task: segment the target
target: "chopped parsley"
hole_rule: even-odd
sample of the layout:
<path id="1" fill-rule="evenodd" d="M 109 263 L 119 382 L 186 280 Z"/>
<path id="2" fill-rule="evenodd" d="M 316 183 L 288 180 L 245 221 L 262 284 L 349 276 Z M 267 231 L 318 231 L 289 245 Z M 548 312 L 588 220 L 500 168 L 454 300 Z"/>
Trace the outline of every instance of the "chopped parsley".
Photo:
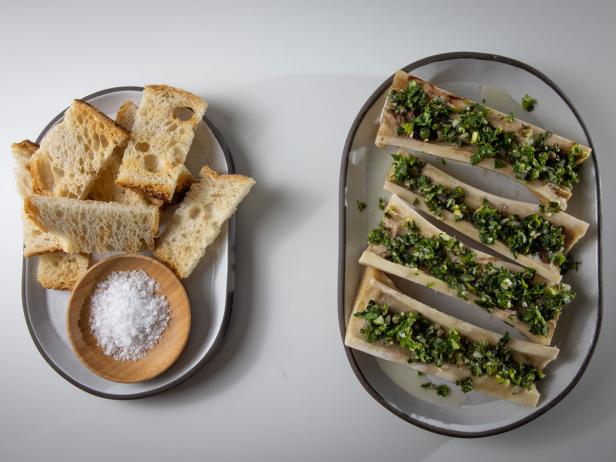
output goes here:
<path id="1" fill-rule="evenodd" d="M 461 390 L 465 393 L 467 393 L 473 390 L 474 386 L 473 387 L 473 382 L 471 377 L 465 377 L 467 378 L 459 379 L 456 381 L 456 385 L 460 387 Z"/>
<path id="2" fill-rule="evenodd" d="M 366 203 L 359 200 L 356 201 L 356 202 L 358 210 L 361 212 L 363 212 L 366 208 L 367 207 Z"/>
<path id="3" fill-rule="evenodd" d="M 388 96 L 387 110 L 395 116 L 398 122 L 398 135 L 428 141 L 475 147 L 470 161 L 475 165 L 485 159 L 494 159 L 496 169 L 509 164 L 520 181 L 538 181 L 569 189 L 579 181 L 579 163 L 588 155 L 576 143 L 568 150 L 561 149 L 558 145 L 545 143 L 551 134 L 548 132 L 534 135 L 529 127 L 522 128 L 523 136 L 518 139 L 517 133 L 496 127 L 489 121 L 490 109 L 476 103 L 469 104 L 460 109 L 452 107 L 441 96 L 431 97 L 423 90 L 423 85 L 412 79 L 404 90 L 391 89 Z"/>
<path id="4" fill-rule="evenodd" d="M 397 345 L 409 352 L 409 362 L 419 362 L 441 367 L 445 364 L 451 364 L 460 367 L 467 367 L 471 373 L 469 377 L 460 380 L 456 383 L 466 392 L 471 390 L 473 386 L 472 377 L 490 376 L 502 384 L 524 389 L 531 389 L 534 383 L 544 377 L 544 373 L 526 362 L 514 360 L 508 345 L 510 338 L 507 333 L 494 345 L 484 342 L 475 342 L 461 335 L 454 329 L 446 329 L 415 312 L 391 313 L 387 304 L 382 305 L 370 300 L 365 310 L 354 314 L 367 322 L 361 330 L 362 335 L 369 343 L 380 342 L 389 345 Z M 421 387 L 435 389 L 440 396 L 446 396 L 450 390 L 445 385 L 437 386 L 428 382 Z"/>
<path id="5" fill-rule="evenodd" d="M 450 389 L 447 385 L 442 384 L 440 385 L 436 385 L 430 382 L 426 382 L 422 384 L 421 383 L 421 387 L 425 389 L 429 389 L 436 390 L 436 392 L 439 396 L 444 397 L 448 396 Z"/>
<path id="6" fill-rule="evenodd" d="M 458 297 L 468 301 L 470 295 L 474 295 L 476 304 L 489 311 L 494 309 L 513 310 L 516 317 L 528 325 L 530 332 L 537 335 L 547 335 L 549 330 L 548 322 L 557 318 L 563 306 L 571 302 L 575 296 L 568 285 L 562 284 L 548 286 L 544 283 L 534 283 L 535 272 L 531 269 L 515 272 L 505 267 L 496 266 L 491 263 L 481 264 L 476 261 L 476 253 L 456 239 L 445 234 L 427 237 L 423 236 L 415 222 L 408 220 L 399 220 L 392 224 L 392 211 L 386 211 L 389 217 L 381 221 L 380 225 L 369 233 L 368 244 L 378 247 L 374 251 L 387 260 L 407 267 L 420 269 L 447 283 L 449 287 L 456 290 Z"/>
<path id="7" fill-rule="evenodd" d="M 422 196 L 428 208 L 438 216 L 442 218 L 442 212 L 447 211 L 452 213 L 457 221 L 463 219 L 470 213 L 464 202 L 464 192 L 461 187 L 457 187 L 451 190 L 442 185 L 434 183 L 432 179 L 427 176 L 421 174 L 426 162 L 413 156 L 396 154 L 392 155 L 394 160 L 390 179 L 394 182 Z"/>
<path id="8" fill-rule="evenodd" d="M 558 212 L 559 208 L 557 202 L 539 206 L 539 212 L 525 217 L 501 212 L 485 200 L 481 207 L 473 211 L 466 204 L 464 191 L 460 186 L 450 189 L 438 183 L 434 183 L 432 179 L 422 174 L 425 162 L 411 155 L 394 154 L 390 180 L 421 196 L 431 212 L 442 218 L 443 210 L 453 214 L 455 220 L 465 220 L 473 224 L 479 231 L 481 242 L 486 245 L 492 245 L 498 240 L 508 247 L 514 255 L 539 255 L 543 261 L 549 262 L 559 267 L 564 264 L 565 231 L 562 226 L 553 225 L 543 214 Z"/>
<path id="9" fill-rule="evenodd" d="M 565 261 L 561 266 L 561 274 L 563 275 L 572 270 L 578 271 L 579 267 L 582 263 L 580 261 L 576 261 L 573 256 L 569 255 L 568 254 L 565 260 Z"/>
<path id="10" fill-rule="evenodd" d="M 521 101 L 521 105 L 524 110 L 528 112 L 532 112 L 537 104 L 537 100 L 529 95 L 525 94 Z"/>
<path id="11" fill-rule="evenodd" d="M 385 210 L 386 206 L 386 201 L 382 198 L 379 197 L 378 204 L 379 209 L 384 210 Z"/>
<path id="12" fill-rule="evenodd" d="M 565 240 L 564 227 L 551 224 L 543 215 L 537 213 L 524 217 L 512 214 L 506 214 L 502 213 L 492 206 L 484 199 L 483 205 L 472 214 L 472 222 L 479 231 L 481 242 L 487 245 L 492 245 L 498 240 L 505 244 L 515 256 L 519 254 L 528 255 L 540 255 L 544 261 L 548 261 L 559 268 L 566 260 L 564 254 Z"/>

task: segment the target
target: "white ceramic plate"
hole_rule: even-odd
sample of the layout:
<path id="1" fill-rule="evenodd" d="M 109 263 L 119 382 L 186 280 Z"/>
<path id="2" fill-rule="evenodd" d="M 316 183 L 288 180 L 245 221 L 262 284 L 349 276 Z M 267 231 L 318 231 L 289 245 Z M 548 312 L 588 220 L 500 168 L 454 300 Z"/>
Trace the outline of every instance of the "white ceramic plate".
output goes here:
<path id="1" fill-rule="evenodd" d="M 69 298 L 69 291 L 47 290 L 41 287 L 36 278 L 37 257 L 24 259 L 22 277 L 23 305 L 26 321 L 35 344 L 46 361 L 64 378 L 83 390 L 105 398 L 126 399 L 146 397 L 168 389 L 184 381 L 212 356 L 221 342 L 229 320 L 233 285 L 233 266 L 234 221 L 233 217 L 189 278 L 183 281 L 190 300 L 192 315 L 191 330 L 187 345 L 176 363 L 161 375 L 152 380 L 136 384 L 119 384 L 104 379 L 90 372 L 73 353 L 66 332 L 66 309 Z M 201 167 L 206 163 L 219 173 L 235 173 L 231 154 L 219 132 L 205 116 L 198 126 L 193 144 L 187 158 L 187 166 L 196 175 Z M 129 99 L 138 104 L 141 97 L 141 87 L 121 87 L 101 91 L 82 98 L 114 119 L 120 104 Z M 62 119 L 63 111 L 39 134 L 38 143 L 47 131 Z"/>
<path id="2" fill-rule="evenodd" d="M 559 358 L 546 369 L 547 377 L 537 385 L 542 397 L 536 409 L 494 399 L 475 392 L 465 395 L 453 385 L 451 395 L 444 399 L 419 386 L 426 378 L 418 378 L 415 372 L 403 366 L 394 365 L 346 347 L 347 356 L 358 378 L 367 391 L 387 409 L 409 422 L 434 432 L 461 437 L 487 436 L 510 430 L 530 421 L 557 404 L 577 383 L 591 357 L 599 332 L 601 316 L 600 203 L 596 156 L 584 164 L 581 183 L 575 187 L 567 212 L 591 223 L 588 233 L 573 250 L 573 255 L 583 262 L 579 270 L 571 272 L 564 278 L 578 294 L 575 302 L 566 307 L 560 319 L 554 342 L 561 350 Z M 512 111 L 521 118 L 587 145 L 593 146 L 584 125 L 571 104 L 557 87 L 539 72 L 522 63 L 498 56 L 472 53 L 451 53 L 427 58 L 405 67 L 407 71 L 448 90 L 505 112 Z M 382 189 L 386 172 L 391 163 L 390 154 L 397 149 L 379 149 L 374 146 L 379 117 L 391 77 L 379 87 L 362 108 L 349 133 L 342 158 L 340 192 L 340 244 L 339 311 L 340 327 L 343 336 L 363 267 L 356 262 L 365 247 L 368 232 L 378 225 L 383 212 L 377 208 L 378 197 L 389 197 Z M 425 159 L 464 181 L 501 195 L 535 202 L 532 195 L 520 184 L 494 172 L 448 160 L 444 166 L 438 158 L 423 155 Z M 492 330 L 504 332 L 503 324 L 481 309 L 409 282 L 394 278 L 402 290 L 414 297 L 443 311 Z M 540 102 L 532 113 L 525 113 L 518 104 L 525 92 L 533 96 Z M 367 209 L 360 213 L 356 205 L 357 199 L 368 204 Z"/>

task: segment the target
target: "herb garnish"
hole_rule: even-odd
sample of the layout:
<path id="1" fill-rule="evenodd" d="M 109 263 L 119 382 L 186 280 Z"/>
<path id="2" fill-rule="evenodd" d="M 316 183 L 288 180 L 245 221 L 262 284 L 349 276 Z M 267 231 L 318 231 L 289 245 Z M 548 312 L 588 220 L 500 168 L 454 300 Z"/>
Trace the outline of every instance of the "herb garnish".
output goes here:
<path id="1" fill-rule="evenodd" d="M 391 345 L 396 344 L 409 352 L 409 362 L 419 362 L 440 367 L 447 364 L 470 368 L 471 377 L 458 380 L 457 384 L 466 392 L 472 389 L 472 377 L 492 376 L 500 383 L 524 389 L 531 389 L 534 383 L 544 377 L 544 372 L 525 362 L 515 362 L 508 345 L 510 338 L 508 334 L 503 335 L 496 345 L 492 345 L 487 342 L 475 342 L 461 335 L 454 329 L 446 330 L 416 312 L 391 313 L 387 304 L 380 305 L 371 299 L 365 310 L 354 315 L 366 320 L 366 325 L 361 329 L 361 333 L 368 342 L 381 342 Z M 429 383 L 421 386 L 427 389 L 436 387 Z M 445 396 L 449 391 L 447 386 L 447 393 L 443 389 L 441 396 Z"/>
<path id="2" fill-rule="evenodd" d="M 356 201 L 356 202 L 358 210 L 361 212 L 363 212 L 366 208 L 367 207 L 366 203 L 359 200 Z"/>
<path id="3" fill-rule="evenodd" d="M 479 230 L 481 242 L 486 245 L 492 245 L 498 240 L 507 246 L 514 255 L 539 255 L 542 259 L 559 267 L 565 262 L 564 250 L 565 240 L 564 227 L 553 225 L 543 214 L 560 211 L 557 202 L 539 206 L 539 212 L 525 217 L 500 212 L 485 199 L 482 207 L 473 211 L 465 204 L 465 192 L 459 185 L 452 190 L 438 183 L 434 183 L 432 179 L 422 174 L 426 162 L 411 155 L 394 154 L 390 180 L 422 196 L 430 211 L 441 218 L 443 211 L 452 212 L 456 221 L 465 220 L 470 222 Z"/>
<path id="4" fill-rule="evenodd" d="M 459 379 L 456 381 L 456 385 L 459 386 L 464 393 L 467 393 L 473 390 L 474 387 L 473 382 L 471 377 L 465 377 L 467 378 Z"/>
<path id="5" fill-rule="evenodd" d="M 421 387 L 425 389 L 429 389 L 436 390 L 436 392 L 439 396 L 444 397 L 448 396 L 450 389 L 447 385 L 442 384 L 438 386 L 430 382 L 426 382 L 422 384 L 421 383 Z"/>
<path id="6" fill-rule="evenodd" d="M 469 104 L 461 109 L 452 107 L 441 96 L 431 97 L 423 90 L 423 85 L 412 79 L 404 90 L 392 89 L 389 93 L 387 110 L 396 116 L 398 123 L 398 135 L 410 137 L 426 141 L 451 143 L 460 146 L 473 145 L 475 149 L 470 161 L 475 165 L 484 159 L 493 158 L 497 169 L 505 165 L 511 165 L 517 178 L 524 181 L 539 181 L 570 189 L 573 185 L 579 182 L 579 164 L 587 154 L 576 143 L 567 152 L 555 144 L 547 144 L 546 140 L 551 136 L 550 132 L 534 135 L 529 127 L 523 130 L 524 135 L 520 141 L 517 134 L 492 125 L 489 120 L 490 109 L 476 103 Z"/>
<path id="7" fill-rule="evenodd" d="M 535 214 L 523 217 L 511 214 L 507 215 L 500 212 L 485 199 L 483 205 L 473 213 L 472 222 L 479 231 L 481 242 L 489 246 L 498 240 L 506 244 L 515 257 L 519 254 L 528 255 L 541 255 L 542 259 L 560 267 L 565 261 L 564 251 L 565 239 L 563 226 L 556 226 L 549 222 L 543 215 Z"/>
<path id="8" fill-rule="evenodd" d="M 537 100 L 529 95 L 525 94 L 521 101 L 521 104 L 522 108 L 528 112 L 532 112 L 534 110 L 536 103 L 537 105 Z"/>
<path id="9" fill-rule="evenodd" d="M 383 198 L 379 197 L 378 204 L 379 209 L 384 210 L 385 210 L 386 206 L 386 202 Z"/>
<path id="10" fill-rule="evenodd" d="M 483 264 L 477 262 L 475 252 L 462 244 L 459 240 L 444 234 L 436 236 L 424 237 L 415 223 L 409 220 L 392 225 L 392 212 L 387 210 L 390 218 L 381 221 L 380 226 L 369 233 L 368 244 L 380 247 L 376 251 L 385 259 L 410 268 L 418 268 L 445 282 L 457 292 L 457 296 L 466 300 L 473 294 L 476 298 L 475 303 L 489 311 L 493 309 L 515 310 L 517 317 L 528 325 L 530 332 L 537 335 L 547 335 L 549 331 L 548 321 L 557 318 L 563 306 L 571 302 L 575 295 L 566 284 L 549 285 L 534 282 L 535 272 L 531 269 L 515 272 L 505 267 L 498 267 L 491 263 Z M 390 229 L 393 225 L 397 230 Z"/>
<path id="11" fill-rule="evenodd" d="M 435 184 L 431 178 L 421 174 L 426 162 L 413 156 L 409 156 L 394 154 L 392 156 L 394 160 L 391 178 L 392 181 L 422 196 L 428 208 L 438 216 L 442 217 L 442 210 L 451 212 L 457 221 L 463 219 L 470 213 L 464 201 L 464 192 L 461 187 L 457 187 L 451 190 L 440 184 Z"/>

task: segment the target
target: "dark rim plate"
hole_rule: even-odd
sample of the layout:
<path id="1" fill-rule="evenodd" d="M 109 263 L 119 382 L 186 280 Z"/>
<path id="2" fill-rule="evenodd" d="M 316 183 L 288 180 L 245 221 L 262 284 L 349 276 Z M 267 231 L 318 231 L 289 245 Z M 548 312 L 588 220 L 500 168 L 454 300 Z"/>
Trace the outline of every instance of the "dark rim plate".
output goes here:
<path id="1" fill-rule="evenodd" d="M 204 357 L 189 369 L 165 385 L 147 391 L 131 394 L 117 394 L 100 392 L 84 385 L 71 377 L 59 368 L 48 356 L 36 335 L 33 328 L 27 303 L 26 292 L 27 288 L 25 282 L 26 258 L 22 262 L 22 302 L 24 315 L 32 340 L 43 358 L 57 373 L 70 383 L 84 391 L 103 398 L 119 400 L 139 399 L 155 395 L 170 389 L 182 383 L 193 375 L 209 360 L 215 355 L 221 345 L 229 324 L 231 314 L 233 298 L 233 271 L 235 232 L 235 220 L 233 216 L 229 221 L 228 248 L 228 264 L 227 293 L 222 323 L 212 345 Z M 219 144 L 224 155 L 229 174 L 235 173 L 235 167 L 231 152 L 222 135 L 209 118 L 204 116 L 203 121 L 211 131 Z M 142 86 L 123 86 L 110 88 L 93 93 L 81 99 L 86 101 L 115 92 L 130 91 L 144 91 Z M 63 116 L 66 108 L 50 121 L 37 138 L 36 143 L 40 142 L 50 128 L 56 124 Z"/>
<path id="2" fill-rule="evenodd" d="M 345 196 L 348 162 L 352 144 L 361 121 L 375 102 L 391 84 L 393 76 L 391 76 L 377 88 L 361 108 L 351 127 L 345 143 L 341 163 L 339 189 L 339 262 L 338 287 L 338 309 L 339 327 L 347 358 L 357 378 L 369 394 L 385 408 L 402 419 L 416 426 L 432 432 L 449 436 L 465 438 L 485 437 L 506 432 L 524 425 L 542 415 L 561 401 L 576 385 L 586 369 L 596 346 L 601 326 L 603 301 L 602 296 L 601 228 L 601 203 L 599 171 L 596 152 L 593 152 L 592 160 L 595 168 L 596 197 L 598 209 L 597 217 L 598 261 L 599 288 L 597 321 L 591 347 L 578 372 L 566 388 L 548 404 L 514 423 L 485 431 L 469 432 L 445 429 L 425 423 L 403 412 L 381 395 L 368 381 L 359 366 L 354 351 L 344 345 L 344 337 L 346 332 L 345 311 L 345 269 L 346 227 Z M 472 52 L 453 52 L 431 56 L 414 62 L 401 69 L 409 72 L 431 63 L 465 58 L 499 62 L 520 68 L 532 74 L 540 79 L 557 93 L 572 111 L 588 139 L 590 147 L 595 151 L 590 135 L 583 121 L 573 105 L 558 86 L 542 73 L 528 65 L 516 60 L 496 55 Z"/>

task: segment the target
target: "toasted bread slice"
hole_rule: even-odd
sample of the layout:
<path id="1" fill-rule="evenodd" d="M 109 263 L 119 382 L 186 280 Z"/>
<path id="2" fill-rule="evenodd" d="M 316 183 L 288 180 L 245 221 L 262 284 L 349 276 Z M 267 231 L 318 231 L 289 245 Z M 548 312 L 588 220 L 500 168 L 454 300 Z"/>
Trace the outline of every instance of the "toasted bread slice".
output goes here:
<path id="1" fill-rule="evenodd" d="M 122 126 L 126 130 L 131 132 L 133 127 L 138 108 L 136 104 L 129 100 L 123 103 L 116 114 L 116 122 Z M 195 179 L 189 169 L 184 165 L 181 166 L 177 180 L 175 191 L 171 203 L 179 202 L 184 194 L 195 180 Z M 154 205 L 161 206 L 163 202 L 162 199 L 150 198 L 149 202 Z M 115 186 L 119 189 L 126 191 L 131 191 L 126 188 L 122 188 Z M 132 193 L 142 195 L 137 190 Z"/>
<path id="2" fill-rule="evenodd" d="M 89 265 L 89 257 L 78 254 L 71 255 L 60 251 L 62 244 L 61 239 L 52 234 L 41 231 L 35 223 L 24 214 L 23 218 L 24 254 L 27 257 L 40 254 L 37 269 L 37 278 L 43 287 L 50 289 L 70 290 L 86 271 Z M 28 140 L 23 141 L 12 145 L 12 151 L 17 165 L 16 172 L 18 191 L 22 197 L 27 197 L 32 193 L 31 186 L 31 178 L 27 168 L 29 160 L 39 146 Z"/>
<path id="3" fill-rule="evenodd" d="M 55 252 L 39 256 L 37 271 L 37 278 L 43 287 L 48 289 L 67 290 L 71 290 L 87 270 L 89 266 L 89 256 L 80 254 L 67 254 L 63 252 Z"/>
<path id="4" fill-rule="evenodd" d="M 146 205 L 128 205 L 109 202 L 85 201 L 76 199 L 48 197 L 33 195 L 24 200 L 24 211 L 38 227 L 47 232 L 52 232 L 62 239 L 62 250 L 68 253 L 91 253 L 95 252 L 104 253 L 113 251 L 134 252 L 140 251 L 143 245 L 152 248 L 159 221 L 159 211 L 157 207 Z"/>
<path id="5" fill-rule="evenodd" d="M 108 202 L 115 202 L 123 204 L 137 204 L 148 205 L 149 201 L 139 192 L 117 186 L 115 182 L 121 163 L 121 157 L 114 154 L 108 164 L 101 172 L 90 191 L 88 195 L 88 199 L 97 201 Z"/>
<path id="6" fill-rule="evenodd" d="M 194 130 L 203 117 L 208 104 L 199 97 L 179 89 L 164 85 L 150 85 L 145 87 L 140 104 L 135 116 L 131 137 L 124 154 L 123 160 L 116 183 L 120 186 L 140 191 L 150 196 L 170 202 L 176 190 L 177 183 L 184 169 L 185 159 L 194 137 Z"/>
<path id="7" fill-rule="evenodd" d="M 128 141 L 129 134 L 113 121 L 90 105 L 80 100 L 75 100 L 65 113 L 63 121 L 52 128 L 45 136 L 40 147 L 30 160 L 29 167 L 32 178 L 33 193 L 58 197 L 85 198 L 102 170 L 107 164 L 114 153 L 122 150 Z"/>
<path id="8" fill-rule="evenodd" d="M 62 246 L 61 240 L 55 235 L 41 231 L 31 219 L 24 214 L 23 217 L 23 232 L 24 256 L 28 257 L 61 250 Z M 26 197 L 32 193 L 32 187 L 30 174 L 27 167 L 30 159 L 39 147 L 38 145 L 28 140 L 12 144 L 12 152 L 16 165 L 15 173 L 16 175 L 18 192 L 22 197 Z"/>
<path id="9" fill-rule="evenodd" d="M 192 185 L 186 196 L 174 214 L 171 221 L 158 240 L 154 252 L 155 256 L 167 264 L 179 277 L 184 278 L 189 276 L 205 253 L 208 246 L 213 243 L 220 232 L 224 224 L 233 214 L 240 203 L 255 183 L 254 179 L 239 175 L 219 175 L 208 167 L 204 166 L 201 171 L 201 179 Z"/>

